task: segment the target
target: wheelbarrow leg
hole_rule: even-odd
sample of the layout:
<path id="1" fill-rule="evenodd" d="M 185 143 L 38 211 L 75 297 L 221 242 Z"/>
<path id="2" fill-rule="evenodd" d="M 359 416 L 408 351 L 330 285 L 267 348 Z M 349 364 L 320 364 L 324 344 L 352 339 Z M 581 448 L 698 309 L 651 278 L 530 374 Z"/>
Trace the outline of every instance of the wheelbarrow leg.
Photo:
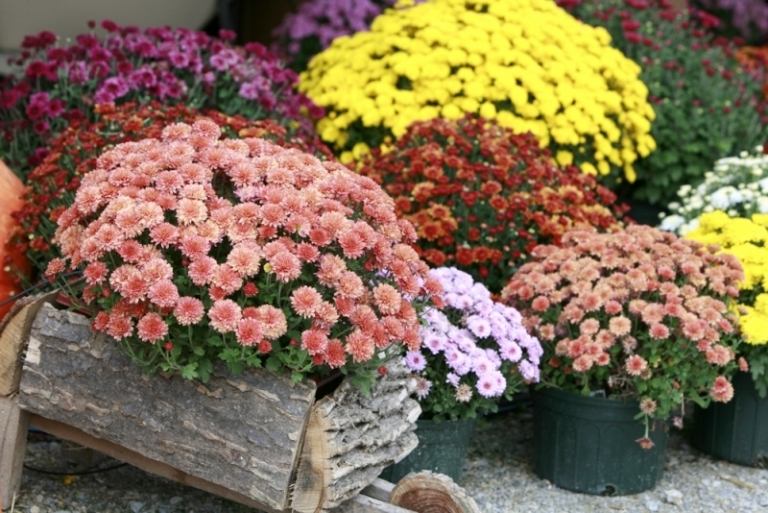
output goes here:
<path id="1" fill-rule="evenodd" d="M 28 414 L 19 408 L 18 404 L 13 397 L 0 397 L 0 502 L 3 510 L 10 509 L 20 488 L 26 445 L 26 439 L 29 422 Z"/>

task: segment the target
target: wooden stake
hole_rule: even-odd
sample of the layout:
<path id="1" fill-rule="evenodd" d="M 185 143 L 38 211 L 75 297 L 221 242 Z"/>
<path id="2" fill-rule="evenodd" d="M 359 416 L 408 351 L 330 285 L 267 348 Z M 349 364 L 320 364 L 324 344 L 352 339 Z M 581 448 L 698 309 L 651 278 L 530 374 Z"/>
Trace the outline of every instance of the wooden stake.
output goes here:
<path id="1" fill-rule="evenodd" d="M 22 356 L 27 344 L 32 323 L 38 311 L 44 302 L 50 295 L 19 299 L 0 326 L 0 396 L 9 396 L 17 392 L 20 379 L 23 360 Z"/>
<path id="2" fill-rule="evenodd" d="M 7 509 L 11 507 L 20 488 L 26 444 L 26 439 L 29 422 L 29 415 L 20 409 L 15 398 L 0 397 L 0 508 Z"/>

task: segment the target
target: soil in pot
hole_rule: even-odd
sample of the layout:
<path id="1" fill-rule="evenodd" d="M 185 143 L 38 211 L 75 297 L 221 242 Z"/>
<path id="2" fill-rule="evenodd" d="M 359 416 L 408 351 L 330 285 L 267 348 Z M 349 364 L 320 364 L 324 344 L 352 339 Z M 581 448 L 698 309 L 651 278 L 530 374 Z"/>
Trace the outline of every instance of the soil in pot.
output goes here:
<path id="1" fill-rule="evenodd" d="M 637 493 L 653 488 L 663 472 L 668 433 L 665 425 L 658 423 L 649 435 L 655 447 L 644 450 L 636 441 L 645 435 L 644 425 L 634 417 L 639 413 L 639 403 L 632 401 L 622 401 L 596 397 L 588 397 L 568 392 L 550 389 L 534 392 L 534 470 L 536 474 L 562 488 L 582 493 L 597 495 L 624 495 Z"/>
<path id="2" fill-rule="evenodd" d="M 768 397 L 762 399 L 758 394 L 750 374 L 741 372 L 733 378 L 734 398 L 728 403 L 712 403 L 708 409 L 696 408 L 694 416 L 694 426 L 692 432 L 692 444 L 700 450 L 715 457 L 738 464 L 759 467 L 768 467 Z"/>
<path id="3" fill-rule="evenodd" d="M 420 419 L 417 423 L 417 434 L 419 441 L 417 448 L 402 461 L 391 466 L 382 473 L 381 477 L 392 482 L 397 482 L 409 473 L 427 470 L 444 474 L 456 480 L 460 479 L 475 425 L 475 420 L 443 421 L 424 420 Z"/>

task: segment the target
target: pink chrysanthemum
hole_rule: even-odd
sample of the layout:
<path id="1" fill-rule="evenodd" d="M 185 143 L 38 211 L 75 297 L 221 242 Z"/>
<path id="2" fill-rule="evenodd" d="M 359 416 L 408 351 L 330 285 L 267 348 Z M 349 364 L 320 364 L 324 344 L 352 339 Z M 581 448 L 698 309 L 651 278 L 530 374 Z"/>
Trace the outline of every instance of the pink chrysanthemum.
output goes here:
<path id="1" fill-rule="evenodd" d="M 634 376 L 640 376 L 647 370 L 648 366 L 647 362 L 642 356 L 638 355 L 632 355 L 627 358 L 625 365 L 625 369 L 629 375 Z"/>
<path id="2" fill-rule="evenodd" d="M 375 349 L 375 344 L 372 338 L 366 335 L 359 330 L 355 330 L 347 337 L 346 346 L 346 352 L 351 355 L 354 362 L 359 363 L 370 360 L 374 353 Z"/>
<path id="3" fill-rule="evenodd" d="M 238 323 L 236 333 L 238 343 L 244 346 L 251 346 L 258 345 L 261 341 L 264 335 L 263 332 L 262 325 L 258 320 L 250 318 L 243 318 Z"/>
<path id="4" fill-rule="evenodd" d="M 291 296 L 291 304 L 295 312 L 300 316 L 306 318 L 311 318 L 316 314 L 322 303 L 322 297 L 316 289 L 308 286 L 303 286 L 295 289 Z"/>
<path id="5" fill-rule="evenodd" d="M 148 295 L 149 298 L 152 303 L 163 308 L 174 308 L 179 298 L 178 290 L 175 284 L 169 280 L 162 280 L 154 284 L 149 288 Z"/>
<path id="6" fill-rule="evenodd" d="M 145 342 L 155 342 L 163 339 L 168 333 L 168 326 L 161 316 L 156 313 L 148 313 L 141 318 L 138 323 L 137 326 L 138 337 Z"/>
<path id="7" fill-rule="evenodd" d="M 400 311 L 402 299 L 401 295 L 393 286 L 386 284 L 380 284 L 373 290 L 374 298 L 376 305 L 381 313 L 385 315 L 394 315 Z"/>
<path id="8" fill-rule="evenodd" d="M 213 328 L 221 333 L 227 333 L 235 331 L 239 322 L 242 317 L 242 313 L 240 308 L 233 300 L 223 299 L 215 302 L 208 312 L 208 316 L 211 322 Z"/>
<path id="9" fill-rule="evenodd" d="M 200 322 L 205 314 L 204 305 L 200 300 L 190 297 L 183 297 L 178 300 L 174 309 L 174 315 L 180 325 L 187 326 Z"/>
<path id="10" fill-rule="evenodd" d="M 215 259 L 207 256 L 202 256 L 197 258 L 193 259 L 187 270 L 190 278 L 195 285 L 202 286 L 209 284 L 212 280 L 218 265 Z"/>
<path id="11" fill-rule="evenodd" d="M 728 379 L 722 376 L 718 376 L 710 389 L 710 395 L 714 401 L 724 403 L 728 402 L 733 398 L 734 392 L 733 386 L 728 380 Z"/>
<path id="12" fill-rule="evenodd" d="M 301 273 L 301 262 L 296 256 L 286 251 L 282 251 L 269 259 L 272 269 L 279 281 L 286 282 L 296 279 Z"/>
<path id="13" fill-rule="evenodd" d="M 302 337 L 302 346 L 311 356 L 324 354 L 328 345 L 328 338 L 326 334 L 319 330 L 310 329 L 303 332 Z"/>
<path id="14" fill-rule="evenodd" d="M 630 319 L 624 316 L 618 316 L 616 317 L 612 317 L 609 321 L 609 329 L 612 334 L 619 337 L 629 334 L 631 330 L 632 325 Z"/>

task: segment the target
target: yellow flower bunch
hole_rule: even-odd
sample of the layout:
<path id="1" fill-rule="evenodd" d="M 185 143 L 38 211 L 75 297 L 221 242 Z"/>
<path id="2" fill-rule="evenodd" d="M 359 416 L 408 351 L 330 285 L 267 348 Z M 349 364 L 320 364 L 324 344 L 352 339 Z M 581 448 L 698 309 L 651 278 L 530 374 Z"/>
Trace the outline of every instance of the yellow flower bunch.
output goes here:
<path id="1" fill-rule="evenodd" d="M 685 236 L 698 242 L 718 244 L 725 251 L 737 257 L 744 268 L 745 278 L 740 286 L 742 290 L 738 312 L 742 334 L 746 342 L 757 345 L 768 343 L 768 214 L 754 214 L 751 219 L 730 216 L 721 210 L 701 215 L 698 227 Z"/>
<path id="2" fill-rule="evenodd" d="M 578 163 L 586 173 L 606 175 L 621 168 L 627 180 L 635 181 L 634 161 L 656 148 L 650 133 L 654 112 L 647 100 L 648 90 L 639 78 L 640 66 L 612 47 L 608 31 L 582 23 L 557 6 L 554 0 L 431 0 L 411 6 L 401 5 L 376 17 L 370 30 L 335 39 L 331 46 L 313 58 L 300 80 L 300 88 L 328 112 L 317 126 L 322 138 L 341 152 L 342 162 L 359 160 L 371 147 L 382 146 L 385 150 L 395 137 L 401 137 L 411 123 L 441 117 L 455 120 L 469 113 L 478 114 L 519 132 L 531 131 L 544 147 L 549 146 L 560 164 Z"/>

